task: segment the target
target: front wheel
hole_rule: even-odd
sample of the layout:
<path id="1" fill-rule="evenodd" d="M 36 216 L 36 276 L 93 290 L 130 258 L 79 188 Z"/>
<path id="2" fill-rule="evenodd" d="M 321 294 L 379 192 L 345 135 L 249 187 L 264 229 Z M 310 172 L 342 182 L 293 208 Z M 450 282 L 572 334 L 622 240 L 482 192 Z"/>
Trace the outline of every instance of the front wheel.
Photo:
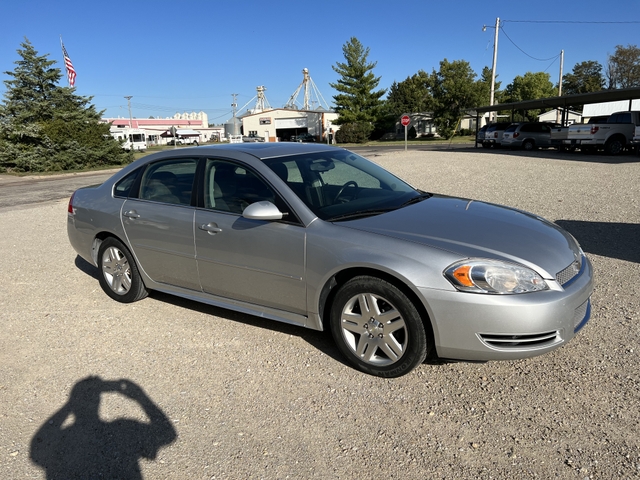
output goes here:
<path id="1" fill-rule="evenodd" d="M 104 292 L 113 299 L 123 303 L 131 303 L 146 297 L 148 294 L 140 275 L 137 266 L 133 257 L 129 251 L 120 241 L 111 237 L 106 239 L 101 243 L 98 254 L 99 282 Z"/>
<path id="2" fill-rule="evenodd" d="M 338 347 L 349 362 L 362 371 L 372 375 L 389 378 L 398 377 L 409 372 L 425 360 L 427 353 L 427 338 L 423 321 L 413 303 L 403 292 L 393 285 L 381 279 L 367 276 L 360 276 L 352 279 L 343 285 L 336 294 L 331 308 L 330 325 L 333 337 Z"/>

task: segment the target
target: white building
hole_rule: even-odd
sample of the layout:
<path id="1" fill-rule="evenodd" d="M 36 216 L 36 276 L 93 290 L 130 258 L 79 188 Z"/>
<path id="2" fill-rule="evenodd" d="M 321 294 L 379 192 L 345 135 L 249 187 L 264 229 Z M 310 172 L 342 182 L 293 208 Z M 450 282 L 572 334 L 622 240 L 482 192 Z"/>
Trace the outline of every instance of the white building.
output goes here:
<path id="1" fill-rule="evenodd" d="M 317 141 L 326 141 L 325 134 L 337 131 L 339 127 L 333 123 L 338 117 L 337 113 L 326 110 L 300 110 L 279 108 L 250 113 L 240 116 L 244 135 L 255 135 L 264 137 L 266 142 L 287 141 L 293 136 L 308 133 L 314 136 Z"/>
<path id="2" fill-rule="evenodd" d="M 640 110 L 640 99 L 636 99 L 631 101 L 627 100 L 588 104 L 584 105 L 583 112 L 583 121 L 587 122 L 589 118 L 597 116 L 603 116 L 618 112 L 631 110 L 636 111 Z"/>
<path id="3" fill-rule="evenodd" d="M 163 145 L 172 140 L 160 136 L 174 126 L 177 129 L 187 129 L 197 131 L 199 135 L 198 143 L 204 143 L 214 141 L 219 141 L 224 139 L 224 127 L 209 127 L 207 114 L 203 112 L 194 112 L 186 113 L 177 113 L 172 117 L 162 119 L 158 118 L 140 119 L 142 118 L 102 118 L 101 123 L 112 123 L 112 128 L 122 129 L 127 128 L 143 129 L 146 134 L 147 143 L 149 146 L 156 145 Z"/>

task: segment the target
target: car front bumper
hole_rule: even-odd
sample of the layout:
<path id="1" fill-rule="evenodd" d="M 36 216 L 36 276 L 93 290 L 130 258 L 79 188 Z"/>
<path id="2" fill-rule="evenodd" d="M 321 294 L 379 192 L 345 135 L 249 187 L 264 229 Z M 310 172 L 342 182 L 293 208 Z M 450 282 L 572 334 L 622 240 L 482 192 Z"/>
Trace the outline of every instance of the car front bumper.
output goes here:
<path id="1" fill-rule="evenodd" d="M 436 351 L 440 358 L 473 361 L 504 360 L 533 357 L 553 350 L 567 343 L 588 321 L 591 309 L 590 298 L 593 289 L 592 266 L 585 256 L 583 270 L 563 289 L 516 295 L 491 295 L 427 289 L 419 289 L 424 298 L 433 327 Z"/>

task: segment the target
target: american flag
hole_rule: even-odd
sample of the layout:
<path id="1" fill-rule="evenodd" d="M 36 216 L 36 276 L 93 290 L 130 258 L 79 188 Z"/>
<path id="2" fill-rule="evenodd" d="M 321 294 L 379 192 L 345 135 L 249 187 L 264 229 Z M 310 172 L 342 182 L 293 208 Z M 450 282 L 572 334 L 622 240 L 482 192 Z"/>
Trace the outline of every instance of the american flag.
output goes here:
<path id="1" fill-rule="evenodd" d="M 70 59 L 65 47 L 61 39 L 61 44 L 64 58 L 65 66 L 67 74 L 68 82 L 70 87 L 75 87 L 76 72 L 72 63 L 71 59 Z"/>

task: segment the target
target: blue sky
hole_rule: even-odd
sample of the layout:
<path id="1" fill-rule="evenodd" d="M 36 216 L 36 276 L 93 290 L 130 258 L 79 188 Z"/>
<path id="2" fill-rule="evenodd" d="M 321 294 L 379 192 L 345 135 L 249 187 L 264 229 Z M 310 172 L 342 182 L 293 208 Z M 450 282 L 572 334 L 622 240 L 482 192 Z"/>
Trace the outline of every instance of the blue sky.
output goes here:
<path id="1" fill-rule="evenodd" d="M 264 1 L 192 1 L 132 0 L 128 2 L 24 0 L 6 5 L 0 20 L 0 72 L 13 71 L 20 43 L 27 37 L 40 54 L 47 54 L 63 69 L 60 34 L 77 71 L 76 93 L 93 97 L 93 103 L 109 117 L 128 116 L 126 95 L 132 95 L 132 115 L 139 118 L 172 116 L 175 112 L 206 111 L 211 123 L 223 123 L 230 118 L 232 94 L 237 92 L 239 108 L 255 97 L 257 85 L 265 85 L 267 100 L 272 107 L 282 107 L 302 81 L 302 68 L 306 68 L 328 104 L 336 92 L 328 85 L 339 78 L 331 67 L 343 59 L 342 46 L 353 36 L 370 49 L 369 60 L 377 62 L 374 74 L 381 76 L 380 87 L 385 89 L 422 69 L 429 73 L 443 60 L 467 60 L 477 74 L 492 64 L 494 27 L 482 32 L 483 25 L 493 27 L 498 16 L 504 23 L 499 35 L 497 72 L 503 88 L 518 75 L 546 70 L 556 84 L 560 67 L 558 53 L 565 51 L 564 72 L 570 72 L 576 63 L 596 59 L 604 66 L 617 45 L 640 45 L 640 23 L 618 23 L 614 22 L 640 22 L 640 0 L 592 0 L 543 2 L 544 8 L 533 8 L 531 2 L 421 1 L 343 0 L 339 2 Z M 2 81 L 10 78 L 1 72 Z M 547 21 L 571 23 L 537 23 Z"/>

